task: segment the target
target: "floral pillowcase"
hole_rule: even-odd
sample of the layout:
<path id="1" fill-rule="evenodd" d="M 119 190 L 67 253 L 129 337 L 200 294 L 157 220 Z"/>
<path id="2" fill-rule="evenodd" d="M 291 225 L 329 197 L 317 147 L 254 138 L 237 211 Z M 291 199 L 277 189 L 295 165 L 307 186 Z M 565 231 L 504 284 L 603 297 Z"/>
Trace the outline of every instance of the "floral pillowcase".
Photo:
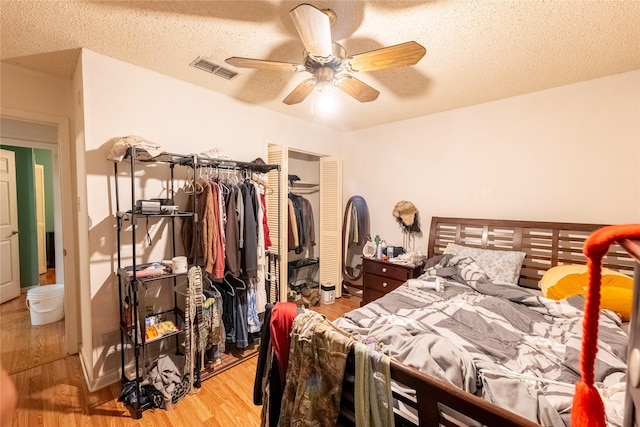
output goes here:
<path id="1" fill-rule="evenodd" d="M 475 248 L 449 243 L 445 249 L 444 254 L 456 254 L 472 258 L 484 271 L 491 280 L 495 283 L 518 285 L 520 273 L 523 261 L 526 255 L 524 252 L 516 251 L 493 250 L 487 249 Z"/>

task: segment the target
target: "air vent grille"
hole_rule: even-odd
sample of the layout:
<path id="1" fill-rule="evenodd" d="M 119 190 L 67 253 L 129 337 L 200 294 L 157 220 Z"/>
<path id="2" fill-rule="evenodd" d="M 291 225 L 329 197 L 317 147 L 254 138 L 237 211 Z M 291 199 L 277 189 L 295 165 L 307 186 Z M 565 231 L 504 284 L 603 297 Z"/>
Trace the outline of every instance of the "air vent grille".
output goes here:
<path id="1" fill-rule="evenodd" d="M 233 78 L 238 75 L 238 73 L 228 69 L 221 67 L 220 67 L 213 71 L 213 74 L 224 78 L 229 80 Z"/>
<path id="2" fill-rule="evenodd" d="M 212 62 L 205 59 L 199 57 L 190 64 L 192 66 L 199 69 L 213 74 L 226 79 L 230 80 L 238 75 L 238 73 L 226 68 L 220 66 Z"/>

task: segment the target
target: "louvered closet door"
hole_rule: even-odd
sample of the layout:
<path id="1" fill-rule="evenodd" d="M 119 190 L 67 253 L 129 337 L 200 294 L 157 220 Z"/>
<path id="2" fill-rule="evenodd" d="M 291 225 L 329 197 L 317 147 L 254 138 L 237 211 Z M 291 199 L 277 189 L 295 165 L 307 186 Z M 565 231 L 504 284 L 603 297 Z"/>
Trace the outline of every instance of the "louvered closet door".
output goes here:
<path id="1" fill-rule="evenodd" d="M 268 144 L 267 164 L 277 164 L 281 166 L 280 181 L 278 181 L 278 175 L 277 170 L 272 171 L 267 174 L 268 185 L 274 190 L 273 193 L 266 195 L 268 223 L 272 245 L 269 249 L 269 251 L 280 255 L 280 269 L 278 281 L 280 285 L 280 292 L 279 301 L 287 301 L 287 264 L 288 260 L 287 255 L 287 198 L 288 152 L 286 147 L 281 145 L 274 145 Z M 276 297 L 274 287 L 269 301 L 275 301 Z"/>
<path id="2" fill-rule="evenodd" d="M 336 297 L 340 297 L 342 288 L 341 259 L 341 242 L 342 234 L 341 229 L 342 211 L 341 207 L 342 195 L 342 172 L 340 159 L 333 157 L 321 157 L 320 162 L 320 267 L 319 271 L 321 284 L 335 285 Z"/>

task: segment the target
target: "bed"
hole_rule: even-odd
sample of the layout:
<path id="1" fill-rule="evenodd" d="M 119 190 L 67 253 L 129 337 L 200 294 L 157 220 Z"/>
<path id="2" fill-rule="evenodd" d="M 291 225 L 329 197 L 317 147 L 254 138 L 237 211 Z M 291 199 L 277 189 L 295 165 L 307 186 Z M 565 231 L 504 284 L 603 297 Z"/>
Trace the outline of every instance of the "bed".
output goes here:
<path id="1" fill-rule="evenodd" d="M 390 371 L 393 387 L 395 426 L 510 426 L 569 425 L 574 383 L 579 380 L 579 362 L 582 327 L 582 296 L 577 296 L 558 302 L 542 297 L 538 285 L 545 272 L 556 266 L 587 264 L 581 249 L 587 237 L 603 225 L 546 222 L 433 217 L 431 224 L 425 270 L 418 283 L 409 281 L 381 298 L 346 314 L 331 324 L 325 318 L 321 328 L 315 328 L 315 338 L 306 340 L 307 355 L 294 361 L 297 331 L 314 329 L 308 324 L 296 323 L 302 317 L 318 319 L 317 313 L 296 316 L 291 331 L 291 348 L 280 414 L 267 425 L 335 425 L 330 421 L 336 411 L 339 426 L 355 426 L 354 381 L 355 371 L 354 352 L 344 341 L 340 344 L 345 352 L 328 350 L 328 333 L 346 336 L 349 340 L 370 343 L 391 356 Z M 620 315 L 603 309 L 600 319 L 596 381 L 601 382 L 609 425 L 622 425 L 624 416 L 628 336 Z M 483 265 L 494 277 L 487 282 L 485 270 L 477 268 L 476 260 L 461 250 L 460 245 L 470 250 L 500 251 L 499 255 L 522 252 L 519 271 L 513 276 L 502 276 Z M 632 276 L 636 262 L 625 249 L 614 243 L 602 261 L 603 267 Z M 260 394 L 265 382 L 259 378 L 260 360 L 254 393 Z M 292 404 L 305 421 L 289 419 Z M 317 364 L 320 353 L 330 356 L 330 364 Z M 332 378 L 334 383 L 328 389 L 317 381 Z M 315 399 L 323 409 L 318 414 L 310 407 Z M 308 376 L 306 384 L 299 381 L 300 368 Z M 466 330 L 454 324 L 459 318 L 468 326 Z M 334 369 L 333 362 L 342 363 L 343 371 Z M 458 248 L 454 254 L 446 253 L 456 244 Z M 333 404 L 334 414 L 325 410 Z M 434 283 L 439 290 L 430 289 Z"/>
<path id="2" fill-rule="evenodd" d="M 542 297 L 537 285 L 544 273 L 553 266 L 586 264 L 582 246 L 587 237 L 602 225 L 544 222 L 433 217 L 429 234 L 428 259 L 420 282 L 407 283 L 379 299 L 346 314 L 331 325 L 361 341 L 378 340 L 378 347 L 392 356 L 390 368 L 393 385 L 395 426 L 453 426 L 468 425 L 513 426 L 564 425 L 569 422 L 574 383 L 579 379 L 579 358 L 583 297 L 577 296 L 558 303 Z M 601 381 L 606 395 L 605 404 L 611 425 L 621 424 L 624 411 L 627 348 L 628 338 L 619 315 L 605 309 L 601 317 L 596 381 Z M 470 256 L 460 253 L 444 254 L 450 244 L 479 249 L 524 253 L 520 269 L 511 283 L 496 280 L 486 281 Z M 338 425 L 355 425 L 354 406 L 354 358 L 352 350 L 346 357 L 346 368 L 339 387 L 332 390 L 340 394 Z M 618 244 L 611 246 L 602 266 L 632 276 L 634 268 L 633 258 Z M 296 394 L 287 394 L 290 378 L 288 372 L 284 400 L 297 401 Z M 467 325 L 467 331 L 453 324 L 456 319 Z M 441 290 L 430 289 L 433 281 Z M 519 336 L 521 329 L 530 335 Z"/>
<path id="3" fill-rule="evenodd" d="M 519 302 L 548 317 L 560 316 L 564 330 L 557 330 L 558 322 L 543 330 L 536 324 L 536 333 L 544 335 L 526 346 L 550 349 L 550 356 L 539 362 L 520 348 L 512 348 L 509 339 L 520 340 L 517 336 L 511 337 L 512 328 L 509 322 L 518 322 L 518 317 L 512 318 L 505 315 L 511 308 L 488 306 L 483 298 L 475 299 L 475 294 L 463 289 L 463 298 L 478 310 L 461 310 L 478 316 L 478 311 L 492 311 L 494 315 L 490 322 L 478 320 L 476 330 L 450 333 L 446 326 L 458 315 L 449 306 L 459 304 L 459 300 L 447 301 L 454 288 L 465 288 L 458 283 L 451 284 L 445 279 L 446 296 L 430 289 L 424 294 L 407 284 L 379 299 L 347 314 L 334 322 L 338 327 L 351 333 L 358 339 L 374 336 L 383 341 L 398 340 L 391 363 L 391 376 L 400 386 L 393 392 L 396 403 L 396 425 L 474 425 L 517 426 L 562 425 L 569 422 L 573 383 L 579 380 L 579 360 L 581 324 L 580 297 L 571 299 L 573 304 L 562 305 L 539 297 L 538 284 L 545 271 L 556 265 L 586 264 L 582 246 L 587 237 L 602 225 L 544 222 L 433 217 L 429 234 L 428 260 L 464 258 L 444 255 L 447 245 L 454 244 L 475 248 L 522 252 L 526 254 L 514 287 L 503 284 L 482 287 L 482 296 L 488 293 Z M 608 311 L 601 318 L 599 338 L 603 342 L 599 351 L 600 377 L 612 398 L 605 402 L 609 419 L 614 426 L 622 422 L 623 413 L 628 336 L 623 330 L 620 318 Z M 339 425 L 354 425 L 352 372 L 354 364 L 351 355 L 348 360 L 340 407 Z M 611 246 L 602 266 L 632 276 L 635 263 L 628 252 L 616 244 Z M 463 357 L 441 344 L 439 336 L 444 335 L 447 341 L 456 342 L 459 333 L 472 350 L 485 347 L 494 353 L 488 362 L 479 354 Z M 461 379 L 457 368 L 454 375 L 449 375 L 438 352 L 460 359 L 462 367 L 472 361 L 471 375 Z M 533 400 L 525 401 L 520 398 L 527 393 L 527 388 L 510 388 L 513 381 L 538 384 L 531 387 L 539 392 Z M 502 322 L 507 336 L 504 342 L 493 341 L 489 330 Z M 519 369 L 528 374 L 547 375 L 555 380 L 541 382 L 524 376 L 516 378 L 511 374 Z M 436 355 L 420 361 L 415 348 L 433 348 Z M 404 317 L 404 328 L 394 329 L 390 324 Z M 414 308 L 424 303 L 431 310 L 419 311 Z M 562 342 L 563 349 L 553 349 L 555 341 Z M 557 360 L 560 351 L 569 354 L 562 360 Z M 472 380 L 474 375 L 481 380 L 477 384 Z M 423 320 L 417 328 L 413 322 Z M 427 330 L 425 335 L 420 336 L 421 329 Z M 483 399 L 481 395 L 502 405 Z M 503 375 L 505 371 L 510 373 L 508 379 Z M 552 408 L 562 408 L 558 414 Z M 394 338 L 404 334 L 404 339 Z M 438 365 L 431 369 L 429 363 Z M 390 343 L 384 351 L 389 352 Z"/>

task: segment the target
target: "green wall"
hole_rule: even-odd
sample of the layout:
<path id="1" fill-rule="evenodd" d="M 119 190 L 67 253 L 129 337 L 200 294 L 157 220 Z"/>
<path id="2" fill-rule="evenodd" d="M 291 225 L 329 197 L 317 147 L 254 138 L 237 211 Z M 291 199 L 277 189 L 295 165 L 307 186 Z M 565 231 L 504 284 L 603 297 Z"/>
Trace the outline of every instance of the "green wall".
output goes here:
<path id="1" fill-rule="evenodd" d="M 2 145 L 2 149 L 15 152 L 16 172 L 16 184 L 18 212 L 19 245 L 20 267 L 20 281 L 21 287 L 25 287 L 39 285 L 38 262 L 38 256 L 35 198 L 34 171 L 35 157 L 33 148 L 27 148 Z"/>
<path id="2" fill-rule="evenodd" d="M 43 166 L 44 170 L 44 181 L 45 203 L 45 210 L 46 232 L 54 232 L 54 209 L 53 186 L 53 159 L 51 150 L 41 149 L 34 149 L 35 163 Z"/>

